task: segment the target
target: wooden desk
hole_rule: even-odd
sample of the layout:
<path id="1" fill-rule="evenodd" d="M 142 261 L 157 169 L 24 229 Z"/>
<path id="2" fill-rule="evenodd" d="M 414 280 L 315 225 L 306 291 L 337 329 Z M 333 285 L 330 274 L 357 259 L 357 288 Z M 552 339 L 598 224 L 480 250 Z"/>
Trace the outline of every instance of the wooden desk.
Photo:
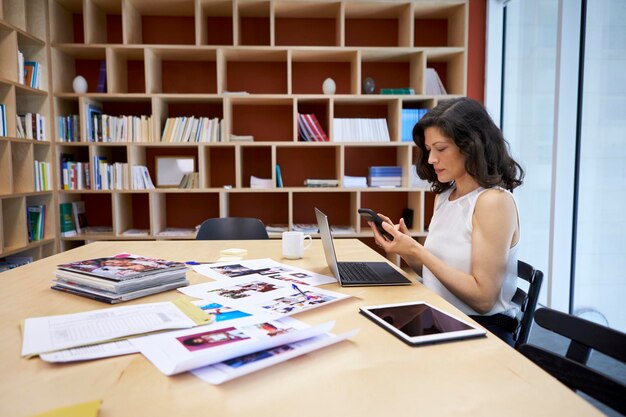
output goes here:
<path id="1" fill-rule="evenodd" d="M 1 274 L 2 290 L 0 297 L 0 354 L 2 370 L 0 381 L 0 416 L 27 416 L 54 408 L 97 399 L 103 400 L 100 416 L 293 416 L 507 416 L 583 416 L 602 415 L 594 408 L 495 337 L 421 347 L 409 347 L 359 314 L 358 306 L 414 300 L 423 300 L 462 317 L 461 313 L 420 284 L 406 287 L 343 288 L 333 283 L 322 288 L 352 294 L 353 298 L 294 316 L 312 325 L 336 319 L 335 333 L 360 328 L 360 333 L 353 339 L 218 386 L 212 386 L 187 373 L 171 377 L 165 376 L 139 354 L 64 365 L 49 364 L 37 359 L 20 359 L 21 338 L 17 323 L 26 318 L 106 308 L 104 304 L 49 289 L 56 264 L 125 252 L 174 260 L 215 260 L 221 249 L 236 247 L 249 249 L 247 259 L 271 257 L 281 262 L 328 274 L 319 239 L 315 240 L 301 261 L 289 261 L 281 258 L 280 240 L 227 242 L 211 241 L 100 242 L 81 247 Z M 335 246 L 341 260 L 383 259 L 357 240 L 337 240 Z M 131 302 L 138 303 L 172 300 L 183 295 L 175 290 Z M 210 280 L 190 270 L 188 275 L 192 284 Z"/>

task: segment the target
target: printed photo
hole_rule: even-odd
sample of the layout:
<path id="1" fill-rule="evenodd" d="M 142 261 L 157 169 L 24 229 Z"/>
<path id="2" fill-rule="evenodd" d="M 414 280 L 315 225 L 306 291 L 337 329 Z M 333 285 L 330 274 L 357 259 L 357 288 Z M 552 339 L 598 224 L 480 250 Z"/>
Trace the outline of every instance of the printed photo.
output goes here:
<path id="1" fill-rule="evenodd" d="M 271 275 L 275 274 L 286 273 L 292 271 L 291 269 L 280 266 L 275 266 L 265 269 L 261 272 L 258 273 L 261 275 Z"/>
<path id="2" fill-rule="evenodd" d="M 246 273 L 252 270 L 252 269 L 244 266 L 240 264 L 230 264 L 232 265 L 227 265 L 211 267 L 212 270 L 218 273 L 229 277 L 233 277 L 240 276 L 241 273 Z"/>
<path id="3" fill-rule="evenodd" d="M 255 325 L 256 328 L 264 332 L 269 336 L 272 337 L 289 332 L 290 331 L 295 330 L 291 327 L 281 327 L 279 324 L 266 322 L 267 323 L 263 323 Z"/>
<path id="4" fill-rule="evenodd" d="M 221 329 L 207 332 L 184 336 L 176 338 L 187 350 L 191 352 L 223 345 L 249 339 L 251 338 L 240 330 L 234 327 Z"/>
<path id="5" fill-rule="evenodd" d="M 208 303 L 198 305 L 202 310 L 211 315 L 214 316 L 216 322 L 226 321 L 239 318 L 251 316 L 251 314 L 240 311 L 228 306 L 224 306 L 218 303 L 208 302 Z"/>
<path id="6" fill-rule="evenodd" d="M 266 277 L 270 278 L 283 281 L 297 283 L 295 284 L 302 285 L 309 285 L 307 282 L 301 281 L 293 278 L 289 276 L 277 274 L 278 275 L 271 275 Z"/>
<path id="7" fill-rule="evenodd" d="M 314 292 L 312 291 L 305 291 L 306 299 L 302 294 L 298 293 L 288 296 L 275 299 L 268 304 L 262 306 L 262 308 L 281 314 L 288 314 L 300 311 L 308 308 L 313 305 L 318 305 L 337 299 L 334 297 Z"/>
<path id="8" fill-rule="evenodd" d="M 249 283 L 216 289 L 208 292 L 209 294 L 213 293 L 222 297 L 233 299 L 240 299 L 276 290 L 280 288 L 275 285 L 261 281 L 254 281 Z"/>

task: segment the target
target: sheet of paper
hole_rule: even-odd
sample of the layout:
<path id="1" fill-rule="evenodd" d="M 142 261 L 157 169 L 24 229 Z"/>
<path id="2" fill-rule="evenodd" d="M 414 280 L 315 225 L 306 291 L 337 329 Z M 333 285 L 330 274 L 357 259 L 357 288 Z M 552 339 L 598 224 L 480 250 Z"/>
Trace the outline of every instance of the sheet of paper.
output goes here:
<path id="1" fill-rule="evenodd" d="M 264 311 L 275 316 L 291 315 L 350 297 L 349 295 L 321 289 L 316 287 L 302 285 L 294 287 L 292 283 L 261 276 L 255 274 L 251 274 L 223 281 L 217 281 L 179 288 L 178 290 L 187 295 L 221 304 L 226 303 L 233 307 L 246 308 L 259 312 Z"/>
<path id="2" fill-rule="evenodd" d="M 189 328 L 195 326 L 194 321 L 185 314 L 173 302 L 161 302 L 103 309 L 73 314 L 25 319 L 24 326 L 22 356 L 51 352 L 69 348 L 90 345 L 134 335 L 168 329 Z"/>
<path id="3" fill-rule="evenodd" d="M 42 413 L 32 416 L 33 417 L 97 417 L 100 407 L 101 403 L 100 399 L 96 401 L 92 401 L 59 408 L 55 409 Z"/>
<path id="4" fill-rule="evenodd" d="M 330 331 L 335 322 L 329 322 L 318 326 L 312 327 L 292 318 L 284 318 L 279 320 L 258 322 L 252 325 L 244 326 L 231 326 L 227 324 L 220 328 L 202 326 L 192 329 L 181 330 L 132 339 L 131 341 L 147 359 L 151 361 L 160 371 L 167 375 L 171 375 L 221 362 L 236 357 L 305 339 L 311 338 Z"/>
<path id="5" fill-rule="evenodd" d="M 81 347 L 62 350 L 54 352 L 40 354 L 40 358 L 47 362 L 62 363 L 98 359 L 108 357 L 137 353 L 138 349 L 127 340 L 121 340 L 119 341 L 111 342 L 88 346 Z"/>
<path id="6" fill-rule="evenodd" d="M 238 357 L 233 359 L 209 366 L 197 369 L 191 371 L 194 375 L 206 382 L 217 385 L 228 381 L 260 370 L 305 354 L 337 343 L 352 337 L 358 333 L 358 328 L 349 332 L 337 336 L 330 333 L 326 333 L 315 337 Z"/>
<path id="7" fill-rule="evenodd" d="M 280 263 L 268 258 L 269 259 L 257 259 L 251 260 L 222 262 L 211 264 L 204 264 L 192 266 L 195 271 L 212 279 L 221 281 L 252 274 L 301 285 L 317 286 L 337 282 L 334 277 L 319 274 L 303 269 Z"/>

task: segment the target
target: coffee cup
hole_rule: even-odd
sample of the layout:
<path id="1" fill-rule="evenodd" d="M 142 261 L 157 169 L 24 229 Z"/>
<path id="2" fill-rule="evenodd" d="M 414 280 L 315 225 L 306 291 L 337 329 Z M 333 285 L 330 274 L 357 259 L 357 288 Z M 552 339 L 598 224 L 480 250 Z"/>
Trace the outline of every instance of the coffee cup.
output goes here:
<path id="1" fill-rule="evenodd" d="M 299 259 L 303 257 L 305 251 L 312 243 L 312 238 L 309 234 L 305 235 L 303 232 L 297 231 L 282 232 L 282 253 L 284 258 L 291 259 Z M 310 240 L 305 246 L 305 239 Z"/>

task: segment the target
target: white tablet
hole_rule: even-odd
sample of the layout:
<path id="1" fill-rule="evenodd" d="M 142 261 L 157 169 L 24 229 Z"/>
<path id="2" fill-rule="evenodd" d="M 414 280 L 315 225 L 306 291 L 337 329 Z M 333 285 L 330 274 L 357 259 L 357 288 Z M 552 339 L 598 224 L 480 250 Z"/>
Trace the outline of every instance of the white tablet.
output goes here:
<path id="1" fill-rule="evenodd" d="M 359 312 L 364 315 L 405 342 L 410 345 L 418 345 L 485 336 L 486 331 L 450 315 L 424 302 L 408 302 L 404 303 L 362 307 Z"/>

